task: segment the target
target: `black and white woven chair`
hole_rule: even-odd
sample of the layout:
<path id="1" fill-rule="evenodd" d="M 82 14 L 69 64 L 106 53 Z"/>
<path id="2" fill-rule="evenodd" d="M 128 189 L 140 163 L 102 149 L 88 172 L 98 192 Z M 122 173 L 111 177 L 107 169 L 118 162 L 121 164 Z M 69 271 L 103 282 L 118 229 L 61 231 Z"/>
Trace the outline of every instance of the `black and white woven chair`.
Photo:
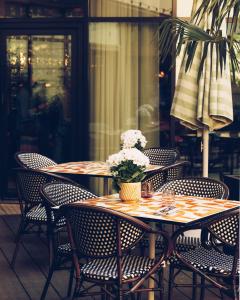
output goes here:
<path id="1" fill-rule="evenodd" d="M 48 234 L 49 244 L 52 249 L 49 253 L 53 253 L 53 257 L 52 257 L 48 275 L 41 297 L 41 300 L 44 300 L 54 271 L 57 270 L 65 269 L 65 263 L 72 259 L 71 254 L 71 248 L 70 243 L 64 243 L 62 244 L 57 233 L 61 230 L 63 225 L 65 225 L 65 218 L 61 214 L 59 209 L 61 205 L 67 204 L 78 201 L 82 201 L 86 199 L 98 197 L 92 193 L 84 188 L 78 185 L 74 185 L 70 183 L 52 182 L 53 183 L 48 183 L 42 186 L 40 192 L 42 196 L 44 205 L 46 209 L 48 226 Z M 68 291 L 67 295 L 70 296 L 71 292 L 72 283 L 73 277 L 73 267 L 70 273 L 70 277 Z"/>
<path id="2" fill-rule="evenodd" d="M 158 191 L 166 182 L 171 181 L 184 176 L 185 174 L 185 169 L 189 166 L 189 162 L 187 161 L 178 161 L 178 162 L 165 166 L 158 170 L 154 171 L 147 175 L 143 181 L 144 182 L 150 182 L 152 185 L 153 191 Z"/>
<path id="3" fill-rule="evenodd" d="M 162 192 L 165 190 L 174 190 L 176 195 L 185 195 L 192 196 L 213 198 L 222 199 L 227 199 L 229 194 L 228 188 L 223 182 L 209 178 L 198 177 L 191 177 L 179 179 L 165 183 L 158 191 Z M 196 236 L 185 236 L 183 235 L 178 237 L 176 246 L 178 250 L 183 252 L 195 249 L 195 248 L 201 244 L 200 237 Z M 169 288 L 169 299 L 171 299 L 171 295 L 174 277 L 175 268 L 183 268 L 176 260 L 170 260 L 171 264 L 170 265 Z M 161 250 L 162 246 L 159 238 L 156 243 L 156 247 Z M 197 274 L 193 273 L 193 285 L 196 281 L 196 275 Z M 195 294 L 196 290 L 194 288 L 193 291 L 192 299 L 195 299 Z"/>
<path id="4" fill-rule="evenodd" d="M 229 191 L 227 186 L 222 182 L 221 181 L 210 178 L 200 177 L 186 177 L 188 178 L 184 178 L 176 179 L 176 180 L 165 183 L 157 192 L 161 192 L 165 190 L 174 190 L 176 195 L 186 195 L 191 196 L 204 197 L 222 199 L 227 199 L 229 195 Z"/>
<path id="5" fill-rule="evenodd" d="M 54 165 L 57 163 L 55 162 L 49 158 L 40 154 L 36 153 L 21 152 L 17 152 L 15 155 L 15 159 L 18 164 L 21 168 L 39 169 L 53 165 Z"/>
<path id="6" fill-rule="evenodd" d="M 203 300 L 206 285 L 204 280 L 207 280 L 211 285 L 220 289 L 222 295 L 223 291 L 233 293 L 232 297 L 236 300 L 240 298 L 238 294 L 239 290 L 239 276 L 240 272 L 239 265 L 239 210 L 235 210 L 235 211 L 222 215 L 215 219 L 198 225 L 185 227 L 178 230 L 173 236 L 173 258 L 182 265 L 185 269 L 201 276 L 201 283 L 194 282 L 193 289 L 200 286 L 201 290 L 200 299 Z M 178 238 L 184 234 L 188 230 L 200 229 L 203 233 L 201 245 L 192 250 L 183 252 L 178 250 L 177 244 Z M 227 254 L 224 250 L 224 248 L 231 249 Z M 172 281 L 170 281 L 170 289 L 172 289 Z"/>
<path id="7" fill-rule="evenodd" d="M 133 293 L 148 292 L 152 290 L 151 288 L 143 288 L 144 282 L 152 275 L 160 271 L 162 267 L 162 264 L 168 251 L 168 237 L 166 233 L 162 232 L 158 232 L 163 238 L 165 243 L 164 252 L 154 260 L 147 257 L 130 254 L 129 252 L 142 237 L 146 233 L 156 233 L 150 226 L 137 219 L 125 214 L 101 207 L 93 206 L 82 203 L 80 204 L 71 204 L 62 207 L 62 211 L 66 218 L 69 236 L 73 253 L 73 258 L 76 274 L 76 284 L 73 299 L 90 295 L 96 295 L 99 291 L 92 292 L 91 288 L 96 286 L 100 287 L 99 294 L 104 294 L 112 298 L 121 300 L 125 295 L 133 295 Z M 79 265 L 79 259 L 84 257 L 87 258 L 87 263 Z M 161 288 L 158 280 L 158 285 L 154 290 L 160 292 Z M 89 287 L 83 284 L 87 282 L 91 285 Z"/>
<path id="8" fill-rule="evenodd" d="M 72 180 L 61 176 L 40 171 L 36 170 L 28 169 L 16 169 L 16 180 L 18 193 L 18 197 L 21 211 L 21 219 L 17 235 L 15 240 L 16 244 L 11 263 L 11 266 L 14 268 L 17 255 L 22 236 L 22 235 L 30 233 L 41 233 L 41 227 L 47 224 L 47 216 L 46 211 L 43 205 L 42 199 L 40 195 L 40 187 L 44 184 L 51 181 L 64 182 L 75 184 Z"/>
<path id="9" fill-rule="evenodd" d="M 187 161 L 180 160 L 180 154 L 177 149 L 173 148 L 166 149 L 164 148 L 150 148 L 145 150 L 144 149 L 144 153 L 149 159 L 151 164 L 164 166 L 160 169 L 152 172 L 145 177 L 144 182 L 151 182 L 153 186 L 153 190 L 156 191 L 165 183 L 182 177 L 185 175 L 186 168 L 191 164 Z"/>
<path id="10" fill-rule="evenodd" d="M 144 150 L 143 153 L 149 158 L 150 162 L 150 164 L 156 165 L 160 165 L 164 166 L 172 164 L 178 160 L 180 159 L 180 154 L 178 150 L 174 148 L 160 148 L 154 147 L 156 148 L 149 148 Z"/>

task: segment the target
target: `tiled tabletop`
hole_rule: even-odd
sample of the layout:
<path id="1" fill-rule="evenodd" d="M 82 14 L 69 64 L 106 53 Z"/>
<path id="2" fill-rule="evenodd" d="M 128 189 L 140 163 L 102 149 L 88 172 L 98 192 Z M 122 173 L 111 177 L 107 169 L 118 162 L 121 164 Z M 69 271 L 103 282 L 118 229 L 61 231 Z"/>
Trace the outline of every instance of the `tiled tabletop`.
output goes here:
<path id="1" fill-rule="evenodd" d="M 105 177 L 111 177 L 111 175 L 109 171 L 109 167 L 106 162 L 100 161 L 83 161 L 79 162 L 69 162 L 55 165 L 40 169 L 47 172 L 60 173 L 77 174 L 82 175 L 96 176 Z M 147 168 L 146 172 L 154 171 L 162 168 L 164 166 L 155 165 L 151 165 Z"/>
<path id="2" fill-rule="evenodd" d="M 165 206 L 160 193 L 155 193 L 152 198 L 143 198 L 137 202 L 122 202 L 119 198 L 118 194 L 109 195 L 93 199 L 86 200 L 83 202 L 90 205 L 94 205 L 112 209 L 121 212 L 146 220 L 159 221 L 166 223 L 179 224 L 188 224 L 202 220 L 208 217 L 212 216 L 235 209 L 239 207 L 239 201 L 215 199 L 175 195 L 175 201 L 176 211 L 167 215 L 159 214 L 158 210 Z"/>

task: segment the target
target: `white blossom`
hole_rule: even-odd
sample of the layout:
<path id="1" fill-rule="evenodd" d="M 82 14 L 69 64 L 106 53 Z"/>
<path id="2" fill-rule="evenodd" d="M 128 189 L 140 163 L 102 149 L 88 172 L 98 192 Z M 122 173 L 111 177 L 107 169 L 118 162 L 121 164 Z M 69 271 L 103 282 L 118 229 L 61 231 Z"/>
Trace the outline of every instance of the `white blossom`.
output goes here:
<path id="1" fill-rule="evenodd" d="M 108 160 L 107 161 L 108 165 L 112 167 L 113 166 L 117 166 L 121 164 L 122 162 L 127 161 L 133 161 L 134 164 L 141 167 L 145 167 L 149 166 L 149 158 L 136 148 L 125 148 L 127 149 L 123 149 L 119 152 L 115 154 L 109 156 Z"/>
<path id="2" fill-rule="evenodd" d="M 147 142 L 145 138 L 140 130 L 128 130 L 121 134 L 121 140 L 123 149 L 136 147 L 137 144 L 140 143 L 140 145 L 143 149 L 145 147 Z"/>

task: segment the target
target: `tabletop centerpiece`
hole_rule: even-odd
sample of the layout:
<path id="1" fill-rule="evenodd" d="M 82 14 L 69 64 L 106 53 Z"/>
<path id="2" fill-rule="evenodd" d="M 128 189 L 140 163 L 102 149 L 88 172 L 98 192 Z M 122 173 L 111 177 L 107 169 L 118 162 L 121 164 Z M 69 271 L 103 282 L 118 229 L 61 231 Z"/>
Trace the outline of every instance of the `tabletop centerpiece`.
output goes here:
<path id="1" fill-rule="evenodd" d="M 110 167 L 110 171 L 113 177 L 113 181 L 114 187 L 119 192 L 119 196 L 122 201 L 135 201 L 141 199 L 141 182 L 145 176 L 144 172 L 149 165 L 149 158 L 145 155 L 139 150 L 135 148 L 126 148 L 128 149 L 123 149 L 117 153 L 110 155 L 107 162 Z"/>
<path id="2" fill-rule="evenodd" d="M 121 145 L 122 149 L 135 148 L 136 148 L 141 151 L 144 149 L 147 143 L 147 141 L 145 137 L 140 130 L 135 130 L 131 129 L 126 131 L 121 134 Z"/>

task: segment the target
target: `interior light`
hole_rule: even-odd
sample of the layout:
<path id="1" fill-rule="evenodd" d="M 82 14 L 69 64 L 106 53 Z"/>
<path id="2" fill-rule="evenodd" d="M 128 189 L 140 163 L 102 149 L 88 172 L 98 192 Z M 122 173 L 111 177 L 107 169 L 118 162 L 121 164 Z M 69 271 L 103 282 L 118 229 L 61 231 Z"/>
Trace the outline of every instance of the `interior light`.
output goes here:
<path id="1" fill-rule="evenodd" d="M 164 78 L 165 76 L 165 72 L 164 71 L 160 71 L 158 75 L 159 78 Z"/>

